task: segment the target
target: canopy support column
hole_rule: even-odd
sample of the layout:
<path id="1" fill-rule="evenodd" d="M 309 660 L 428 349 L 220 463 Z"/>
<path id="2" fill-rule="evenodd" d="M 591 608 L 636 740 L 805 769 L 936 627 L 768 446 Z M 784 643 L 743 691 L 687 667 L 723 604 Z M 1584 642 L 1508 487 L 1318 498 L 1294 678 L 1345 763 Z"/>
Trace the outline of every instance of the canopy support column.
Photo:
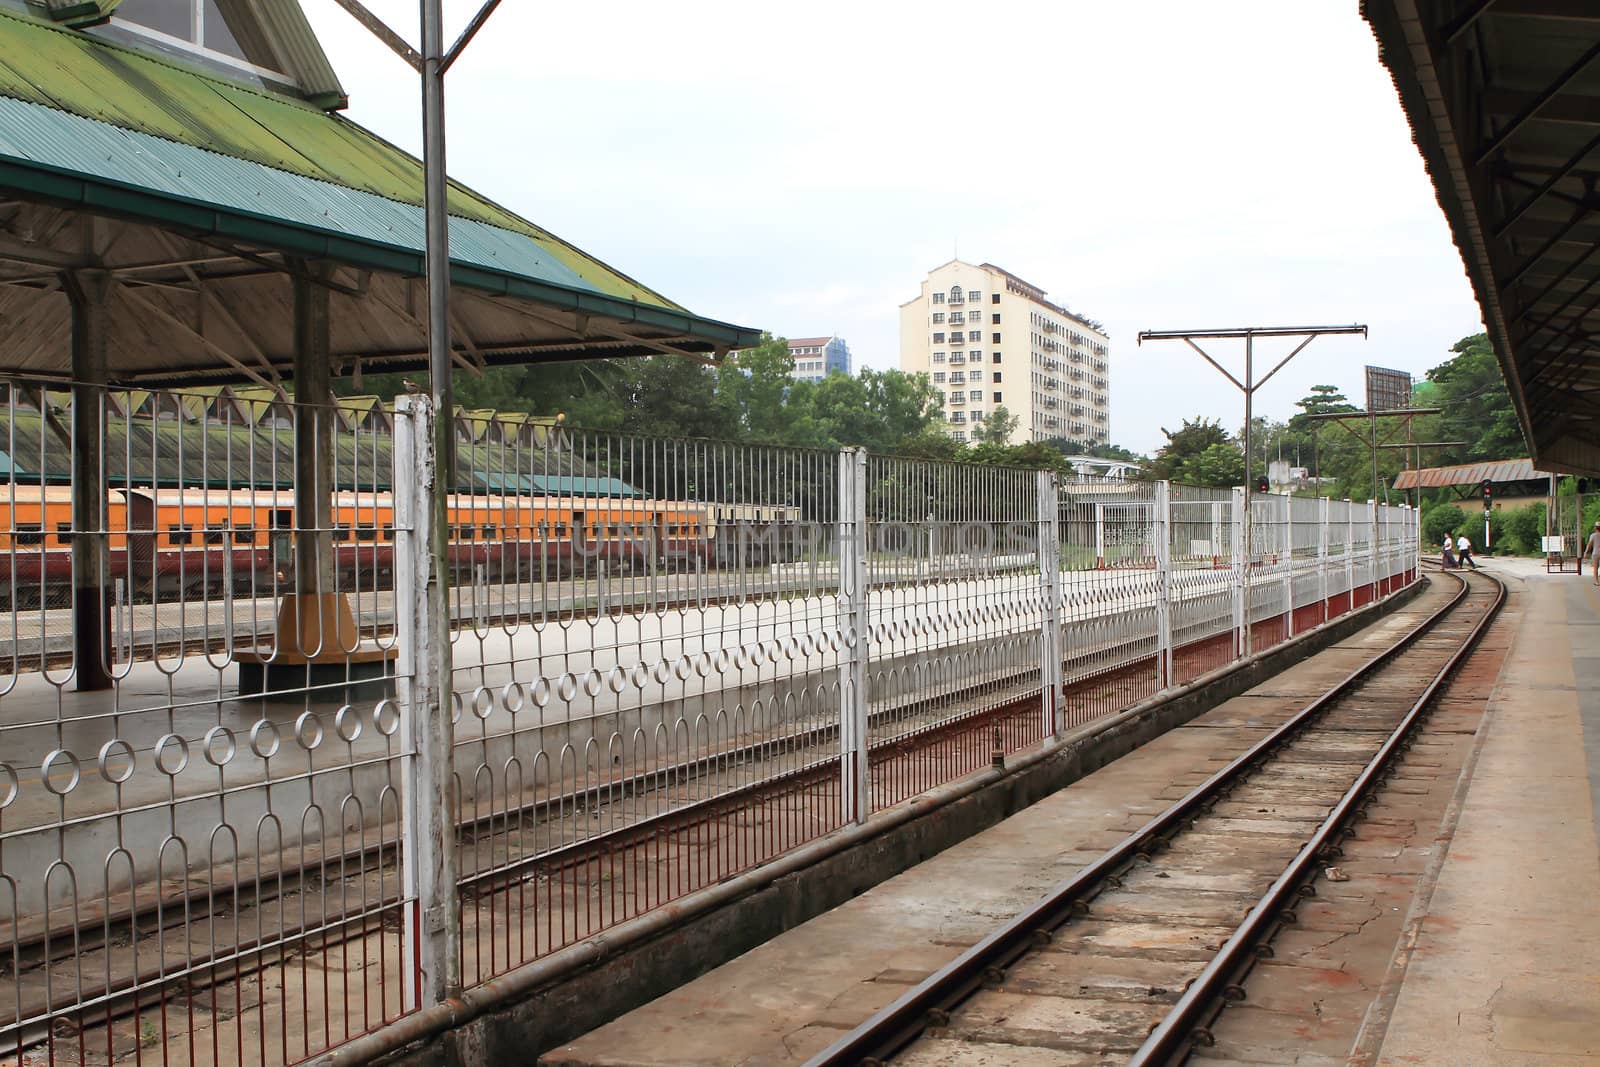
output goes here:
<path id="1" fill-rule="evenodd" d="M 293 290 L 295 435 L 295 591 L 302 596 L 333 593 L 335 586 L 335 570 L 332 555 L 335 419 L 331 382 L 330 351 L 329 289 L 316 281 L 312 264 L 304 264 L 292 277 Z"/>
<path id="2" fill-rule="evenodd" d="M 294 584 L 279 603 L 273 647 L 236 653 L 242 692 L 299 699 L 309 687 L 323 698 L 352 700 L 387 696 L 391 686 L 394 649 L 362 645 L 360 632 L 348 598 L 338 588 L 334 543 L 336 470 L 336 414 L 331 385 L 330 296 L 325 265 L 300 262 L 291 273 L 294 343 Z M 380 543 L 376 540 L 356 545 L 364 563 L 376 571 Z M 375 501 L 369 501 L 370 512 L 355 518 L 378 526 Z"/>
<path id="3" fill-rule="evenodd" d="M 107 690 L 113 686 L 110 671 L 110 599 L 107 595 L 107 491 L 104 451 L 103 417 L 107 376 L 108 303 L 114 277 L 107 270 L 87 269 L 64 272 L 61 278 L 69 300 L 71 320 L 72 399 L 72 530 L 73 588 L 72 621 L 76 690 L 81 691 Z"/>

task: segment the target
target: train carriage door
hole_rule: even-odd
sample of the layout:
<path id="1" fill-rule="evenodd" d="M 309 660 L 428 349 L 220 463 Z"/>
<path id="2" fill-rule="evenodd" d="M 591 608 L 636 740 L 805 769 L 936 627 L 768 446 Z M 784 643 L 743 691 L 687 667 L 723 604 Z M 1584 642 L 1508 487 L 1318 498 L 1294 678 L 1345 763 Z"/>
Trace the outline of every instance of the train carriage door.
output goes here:
<path id="1" fill-rule="evenodd" d="M 272 563 L 272 570 L 280 583 L 292 580 L 294 570 L 293 537 L 294 514 L 292 509 L 275 509 L 270 512 L 270 539 Z"/>
<path id="2" fill-rule="evenodd" d="M 156 504 L 152 494 L 132 490 L 125 492 L 127 543 L 123 577 L 127 579 L 129 599 L 145 599 L 153 596 L 156 576 Z"/>

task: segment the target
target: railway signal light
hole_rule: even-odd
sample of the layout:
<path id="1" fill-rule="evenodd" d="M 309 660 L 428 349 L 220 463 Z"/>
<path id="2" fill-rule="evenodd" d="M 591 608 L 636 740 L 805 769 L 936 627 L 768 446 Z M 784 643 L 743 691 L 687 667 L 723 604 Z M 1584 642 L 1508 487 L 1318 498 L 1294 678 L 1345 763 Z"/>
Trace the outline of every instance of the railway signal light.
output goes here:
<path id="1" fill-rule="evenodd" d="M 1266 476 L 1262 476 L 1257 479 L 1255 490 L 1257 493 L 1266 494 L 1270 491 L 1269 481 Z"/>
<path id="2" fill-rule="evenodd" d="M 1481 487 L 1481 491 L 1482 499 L 1485 510 L 1490 510 L 1492 499 L 1492 488 L 1489 482 L 1485 481 Z"/>

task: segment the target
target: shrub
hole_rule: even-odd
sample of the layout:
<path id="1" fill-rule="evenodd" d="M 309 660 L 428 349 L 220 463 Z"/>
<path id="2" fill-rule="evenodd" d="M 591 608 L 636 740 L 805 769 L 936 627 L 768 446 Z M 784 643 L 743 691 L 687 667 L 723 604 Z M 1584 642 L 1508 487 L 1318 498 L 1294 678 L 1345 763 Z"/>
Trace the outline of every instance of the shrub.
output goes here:
<path id="1" fill-rule="evenodd" d="M 1485 539 L 1484 521 L 1480 513 L 1475 513 L 1459 524 L 1452 533 L 1458 538 L 1464 534 L 1472 544 L 1475 554 L 1484 555 L 1492 555 L 1497 551 L 1503 554 L 1507 553 L 1510 547 L 1505 544 L 1504 519 L 1504 511 L 1491 511 L 1490 529 L 1492 548 L 1486 548 L 1484 543 Z"/>
<path id="2" fill-rule="evenodd" d="M 1422 534 L 1425 546 L 1436 548 L 1440 545 L 1447 534 L 1451 534 L 1465 521 L 1466 516 L 1460 507 L 1453 504 L 1437 505 L 1422 517 Z"/>
<path id="3" fill-rule="evenodd" d="M 1508 548 L 1521 555 L 1540 555 L 1541 540 L 1546 528 L 1546 504 L 1536 503 L 1507 512 L 1502 523 Z"/>

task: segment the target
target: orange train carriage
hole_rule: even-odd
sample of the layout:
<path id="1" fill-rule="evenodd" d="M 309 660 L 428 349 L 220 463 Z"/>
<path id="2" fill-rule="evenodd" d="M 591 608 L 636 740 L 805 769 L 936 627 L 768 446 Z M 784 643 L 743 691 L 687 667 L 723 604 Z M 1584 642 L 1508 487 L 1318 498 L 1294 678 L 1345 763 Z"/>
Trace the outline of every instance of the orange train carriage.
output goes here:
<path id="1" fill-rule="evenodd" d="M 111 580 L 121 579 L 130 598 L 163 599 L 232 587 L 238 591 L 268 593 L 293 585 L 295 512 L 292 492 L 274 490 L 134 488 L 109 491 L 105 527 Z M 449 559 L 456 575 L 506 581 L 593 570 L 602 559 L 624 570 L 654 558 L 662 565 L 710 559 L 719 524 L 708 507 L 691 503 L 627 498 L 563 498 L 458 494 L 448 498 Z M 69 487 L 0 484 L 0 585 L 10 602 L 65 604 L 71 579 L 72 493 Z M 392 576 L 394 539 L 393 496 L 389 493 L 338 492 L 334 497 L 330 538 L 341 589 L 387 586 Z M 732 532 L 725 517 L 721 531 L 726 541 Z"/>

